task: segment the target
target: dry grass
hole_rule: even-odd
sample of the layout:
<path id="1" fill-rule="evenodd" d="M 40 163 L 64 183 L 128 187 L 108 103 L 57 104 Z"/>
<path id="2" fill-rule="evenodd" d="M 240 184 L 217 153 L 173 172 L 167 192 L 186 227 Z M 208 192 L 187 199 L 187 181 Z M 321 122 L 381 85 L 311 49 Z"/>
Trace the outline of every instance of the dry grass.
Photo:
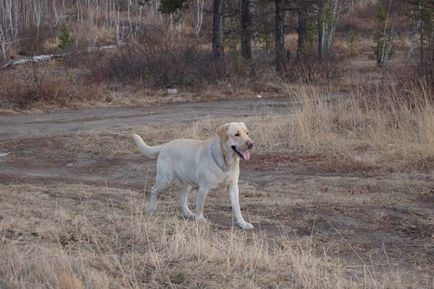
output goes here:
<path id="1" fill-rule="evenodd" d="M 344 261 L 338 261 L 330 257 L 325 246 L 320 257 L 314 252 L 311 238 L 294 239 L 294 233 L 283 230 L 272 239 L 259 232 L 243 232 L 236 230 L 221 230 L 212 224 L 200 225 L 173 217 L 173 213 L 167 207 L 161 217 L 149 218 L 143 215 L 144 198 L 132 191 L 79 185 L 61 185 L 54 186 L 34 186 L 28 185 L 0 186 L 0 194 L 3 216 L 0 223 L 0 240 L 2 248 L 0 255 L 0 275 L 7 288 L 214 288 L 405 288 L 412 288 L 414 280 L 403 272 L 391 270 L 380 272 L 362 262 L 356 266 L 350 266 Z"/>
<path id="2" fill-rule="evenodd" d="M 427 164 L 434 159 L 434 108 L 432 102 L 433 94 L 423 86 L 413 87 L 408 90 L 399 90 L 393 86 L 376 86 L 369 91 L 362 89 L 354 90 L 348 95 L 338 96 L 330 101 L 323 98 L 324 91 L 313 90 L 300 92 L 302 105 L 295 114 L 295 119 L 289 127 L 289 135 L 294 136 L 296 148 L 311 153 L 322 153 L 340 156 L 351 156 L 355 158 L 371 158 L 370 163 L 378 165 L 388 162 L 401 168 L 424 168 L 417 166 Z"/>
<path id="3" fill-rule="evenodd" d="M 398 174 L 384 179 L 378 178 L 367 179 L 340 174 L 333 177 L 297 175 L 292 179 L 273 179 L 265 184 L 251 175 L 240 183 L 246 216 L 258 225 L 256 231 L 244 232 L 219 224 L 215 216 L 230 220 L 230 207 L 211 195 L 206 210 L 212 222 L 202 225 L 180 219 L 176 213 L 175 188 L 163 197 L 156 217 L 149 218 L 143 214 L 146 203 L 144 196 L 133 191 L 108 187 L 64 184 L 46 186 L 26 185 L 0 185 L 0 266 L 1 286 L 8 288 L 291 288 L 432 288 L 429 260 L 432 222 L 430 212 L 423 209 L 433 196 L 429 181 L 414 175 Z M 292 90 L 294 106 L 281 115 L 263 109 L 243 119 L 251 129 L 257 145 L 255 152 L 282 163 L 293 159 L 280 157 L 287 155 L 323 157 L 332 166 L 336 167 L 339 159 L 346 165 L 364 169 L 369 165 L 388 170 L 432 170 L 434 118 L 430 92 L 413 88 L 403 92 L 390 87 L 377 87 L 377 91 L 356 90 L 347 95 L 324 98 L 327 92 L 311 88 Z M 72 153 L 68 158 L 91 158 L 108 160 L 114 157 L 128 162 L 135 148 L 129 136 L 131 132 L 107 131 L 64 137 L 59 154 Z M 149 144 L 156 144 L 180 137 L 201 139 L 213 136 L 216 127 L 230 119 L 207 119 L 195 122 L 164 126 L 144 126 L 137 130 Z M 308 233 L 298 236 L 299 229 Z M 400 244 L 395 247 L 387 242 Z"/>
<path id="4" fill-rule="evenodd" d="M 405 91 L 399 91 L 392 86 L 375 87 L 370 91 L 358 89 L 344 95 L 335 95 L 326 91 L 310 87 L 299 88 L 291 93 L 297 95 L 293 100 L 295 104 L 287 114 L 274 114 L 267 111 L 257 111 L 251 116 L 242 118 L 251 130 L 256 143 L 255 154 L 295 153 L 299 155 L 320 156 L 334 162 L 339 159 L 362 169 L 376 167 L 394 171 L 407 170 L 432 171 L 434 156 L 434 108 L 431 100 L 433 95 L 422 86 Z M 183 123 L 162 128 L 146 126 L 133 131 L 143 136 L 146 141 L 153 145 L 163 143 L 175 138 L 188 138 L 203 139 L 213 136 L 216 128 L 223 123 L 234 119 L 212 119 L 208 118 L 192 123 Z M 97 139 L 93 133 L 79 136 L 70 143 L 85 151 L 108 155 L 130 154 L 135 149 L 129 137 L 130 132 L 108 132 L 100 134 Z M 332 95 L 326 99 L 324 95 Z"/>
<path id="5" fill-rule="evenodd" d="M 71 69 L 70 71 L 54 68 L 50 63 L 45 66 L 33 65 L 27 65 L 19 67 L 12 71 L 4 71 L 0 72 L 0 76 L 2 79 L 2 86 L 0 89 L 0 107 L 8 109 L 16 109 L 21 110 L 56 107 L 63 106 L 72 106 L 85 103 L 89 105 L 93 102 L 103 99 L 101 86 L 97 83 L 89 83 L 82 79 L 82 75 L 80 75 Z"/>

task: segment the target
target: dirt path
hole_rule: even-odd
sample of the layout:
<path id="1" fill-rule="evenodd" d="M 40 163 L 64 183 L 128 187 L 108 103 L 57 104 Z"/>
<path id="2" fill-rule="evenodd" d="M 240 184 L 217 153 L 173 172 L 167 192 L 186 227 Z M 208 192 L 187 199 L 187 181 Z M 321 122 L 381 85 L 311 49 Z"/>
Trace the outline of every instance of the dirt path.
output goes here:
<path id="1" fill-rule="evenodd" d="M 206 117 L 233 117 L 248 116 L 259 111 L 265 111 L 270 110 L 274 112 L 288 111 L 288 102 L 283 98 L 275 98 L 273 99 L 253 99 L 227 100 L 203 102 L 181 103 L 173 103 L 159 106 L 139 107 L 97 108 L 92 108 L 76 110 L 58 110 L 53 112 L 19 115 L 14 115 L 0 116 L 0 139 L 44 137 L 66 135 L 92 130 L 125 129 L 143 125 L 167 125 L 175 123 L 191 121 Z"/>
<path id="2" fill-rule="evenodd" d="M 161 126 L 171 125 L 206 118 L 231 117 L 235 118 L 261 113 L 287 113 L 289 109 L 289 102 L 282 97 L 272 99 L 247 99 L 184 103 L 175 103 L 142 107 L 91 108 L 75 110 L 60 110 L 43 113 L 11 115 L 0 115 L 0 153 L 9 153 L 8 156 L 0 157 L 0 181 L 5 182 L 51 182 L 81 182 L 86 183 L 136 187 L 144 180 L 134 173 L 140 164 L 149 162 L 145 159 L 128 159 L 128 161 L 112 159 L 108 156 L 98 156 L 77 151 L 69 152 L 66 144 L 72 140 L 74 135 L 85 132 L 99 133 L 106 131 L 122 131 L 132 128 L 146 125 Z"/>

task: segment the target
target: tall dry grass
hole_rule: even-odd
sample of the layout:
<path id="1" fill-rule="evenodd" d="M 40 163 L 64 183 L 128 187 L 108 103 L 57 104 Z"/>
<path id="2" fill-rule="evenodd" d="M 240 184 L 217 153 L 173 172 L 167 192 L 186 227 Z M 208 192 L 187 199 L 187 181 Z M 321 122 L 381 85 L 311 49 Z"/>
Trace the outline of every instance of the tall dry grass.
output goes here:
<path id="1" fill-rule="evenodd" d="M 355 89 L 348 94 L 337 95 L 314 88 L 304 87 L 297 94 L 301 104 L 295 111 L 291 120 L 286 124 L 288 136 L 292 137 L 295 149 L 312 153 L 326 153 L 341 156 L 341 155 L 375 158 L 377 165 L 384 161 L 391 161 L 406 167 L 425 166 L 434 160 L 434 111 L 432 91 L 428 89 L 425 84 L 411 86 L 407 88 L 401 88 L 391 85 L 381 85 Z M 332 95 L 330 99 L 325 99 L 323 95 Z"/>
<path id="2" fill-rule="evenodd" d="M 0 279 L 6 288 L 153 288 L 332 288 L 411 288 L 413 280 L 402 272 L 394 271 L 393 266 L 382 272 L 363 262 L 353 266 L 329 257 L 325 247 L 322 256 L 314 252 L 311 238 L 300 240 L 294 237 L 292 232 L 283 231 L 273 238 L 257 233 L 248 233 L 235 230 L 221 230 L 211 225 L 202 225 L 167 216 L 151 218 L 143 215 L 144 198 L 129 191 L 97 187 L 70 185 L 45 187 L 17 185 L 13 186 L 0 186 L 0 197 L 4 200 L 3 209 L 8 213 L 0 224 L 1 247 L 0 258 Z M 58 194 L 63 198 L 47 197 L 47 193 Z M 17 211 L 14 202 L 22 203 Z M 14 195 L 6 201 L 5 196 Z"/>

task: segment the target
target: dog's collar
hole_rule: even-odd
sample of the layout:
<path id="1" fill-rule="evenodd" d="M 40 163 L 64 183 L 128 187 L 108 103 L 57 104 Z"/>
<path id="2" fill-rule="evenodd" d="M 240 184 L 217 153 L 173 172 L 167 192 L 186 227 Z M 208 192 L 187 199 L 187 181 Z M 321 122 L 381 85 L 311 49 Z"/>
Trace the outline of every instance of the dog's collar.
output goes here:
<path id="1" fill-rule="evenodd" d="M 215 154 L 215 152 L 213 148 L 215 144 L 214 142 L 213 142 L 210 147 L 210 152 L 213 159 L 217 166 L 223 171 L 227 171 L 227 164 L 226 166 L 222 166 L 221 164 L 221 160 L 220 163 Z"/>

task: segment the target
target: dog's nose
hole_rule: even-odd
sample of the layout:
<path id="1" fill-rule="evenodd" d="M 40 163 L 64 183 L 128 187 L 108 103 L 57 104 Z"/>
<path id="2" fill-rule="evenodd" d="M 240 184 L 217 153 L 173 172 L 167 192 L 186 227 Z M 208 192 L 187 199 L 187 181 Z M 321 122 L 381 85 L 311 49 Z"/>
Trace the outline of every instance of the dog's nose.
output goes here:
<path id="1" fill-rule="evenodd" d="M 251 149 L 254 145 L 255 144 L 251 141 L 247 141 L 247 143 L 246 143 L 249 149 Z"/>

